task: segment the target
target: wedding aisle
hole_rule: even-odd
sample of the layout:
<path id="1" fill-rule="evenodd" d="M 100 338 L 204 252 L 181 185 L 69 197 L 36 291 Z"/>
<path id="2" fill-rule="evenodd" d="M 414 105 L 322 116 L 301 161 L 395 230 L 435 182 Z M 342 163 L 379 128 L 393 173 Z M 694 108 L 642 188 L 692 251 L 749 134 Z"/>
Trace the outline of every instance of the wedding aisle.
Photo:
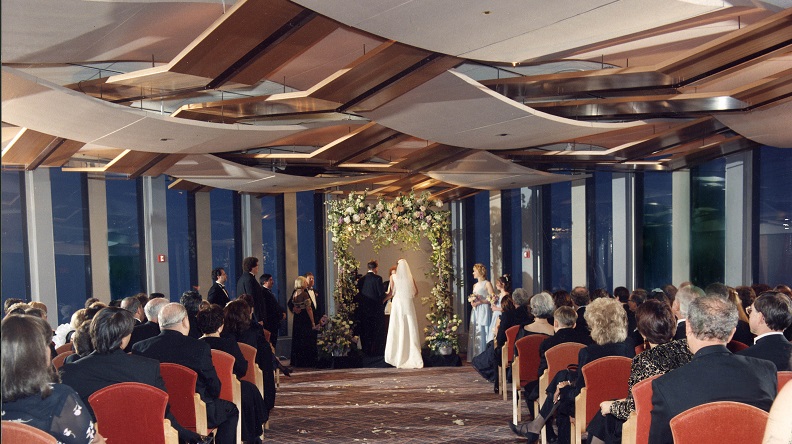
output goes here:
<path id="1" fill-rule="evenodd" d="M 511 433 L 508 425 L 511 415 L 511 400 L 505 401 L 492 392 L 492 385 L 485 382 L 469 364 L 461 367 L 439 367 L 414 370 L 401 370 L 393 368 L 372 368 L 312 371 L 299 369 L 289 378 L 282 378 L 275 409 L 271 418 L 271 429 L 265 432 L 265 442 L 344 443 L 392 441 L 401 443 L 511 443 L 525 441 Z"/>

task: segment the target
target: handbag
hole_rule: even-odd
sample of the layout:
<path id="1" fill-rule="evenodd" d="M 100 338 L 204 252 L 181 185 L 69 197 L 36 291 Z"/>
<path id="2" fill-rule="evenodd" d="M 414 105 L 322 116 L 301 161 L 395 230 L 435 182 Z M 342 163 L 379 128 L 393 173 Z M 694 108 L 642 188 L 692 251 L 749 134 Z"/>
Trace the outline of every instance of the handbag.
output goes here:
<path id="1" fill-rule="evenodd" d="M 389 299 L 386 304 L 384 310 L 384 314 L 386 315 L 390 315 L 391 313 L 392 300 L 390 299 Z"/>

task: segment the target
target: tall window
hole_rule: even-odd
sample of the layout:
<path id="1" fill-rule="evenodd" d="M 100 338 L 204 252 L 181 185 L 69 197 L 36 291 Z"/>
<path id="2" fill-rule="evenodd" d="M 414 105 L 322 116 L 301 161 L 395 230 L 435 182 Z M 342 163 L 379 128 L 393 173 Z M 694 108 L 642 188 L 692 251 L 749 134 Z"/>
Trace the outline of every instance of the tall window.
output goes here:
<path id="1" fill-rule="evenodd" d="M 765 283 L 772 286 L 783 284 L 789 285 L 792 278 L 792 192 L 792 156 L 787 149 L 782 149 L 767 147 L 762 147 L 759 153 L 759 169 L 758 192 L 759 200 L 758 213 L 759 233 L 758 256 L 759 269 L 757 283 Z"/>
<path id="2" fill-rule="evenodd" d="M 67 173 L 58 168 L 52 168 L 50 172 L 55 262 L 56 286 L 59 313 L 71 313 L 84 306 L 85 300 L 92 296 L 90 256 L 90 233 L 88 215 L 87 190 L 87 174 Z"/>
<path id="3" fill-rule="evenodd" d="M 503 190 L 501 194 L 502 202 L 502 223 L 503 269 L 503 274 L 510 274 L 512 279 L 512 289 L 522 287 L 522 254 L 523 248 L 521 215 L 521 189 L 515 189 Z"/>
<path id="4" fill-rule="evenodd" d="M 610 293 L 613 288 L 613 232 L 612 173 L 596 172 L 593 178 L 586 181 L 587 222 L 588 228 L 587 233 L 588 253 L 587 257 L 588 271 L 588 285 L 589 289 L 605 288 Z"/>
<path id="5" fill-rule="evenodd" d="M 111 299 L 120 299 L 141 292 L 145 287 L 144 267 L 140 264 L 142 260 L 141 251 L 143 237 L 140 232 L 139 191 L 139 180 L 119 180 L 108 178 L 106 182 L 106 193 L 108 225 L 108 245 Z"/>
<path id="6" fill-rule="evenodd" d="M 297 216 L 298 263 L 298 273 L 303 274 L 310 271 L 315 274 L 317 273 L 317 260 L 316 256 L 317 246 L 317 240 L 315 237 L 315 227 L 316 217 L 314 209 L 314 191 L 305 191 L 296 194 Z M 296 277 L 288 277 L 292 280 Z"/>
<path id="7" fill-rule="evenodd" d="M 725 158 L 720 158 L 693 168 L 691 172 L 691 267 L 690 276 L 694 284 L 703 288 L 710 283 L 724 281 L 725 233 Z"/>
<path id="8" fill-rule="evenodd" d="M 642 287 L 648 290 L 661 287 L 672 282 L 672 241 L 671 234 L 672 212 L 672 174 L 667 172 L 644 172 L 643 177 L 642 232 L 642 260 L 635 268 L 643 271 Z"/>
<path id="9" fill-rule="evenodd" d="M 28 269 L 28 262 L 25 207 L 24 202 L 24 173 L 18 172 L 2 171 L 0 175 L 2 182 L 2 223 L 0 227 L 2 234 L 0 242 L 2 246 L 2 300 L 4 301 L 8 298 L 16 298 L 30 301 L 30 281 Z"/>
<path id="10" fill-rule="evenodd" d="M 190 220 L 190 216 L 194 216 L 194 198 L 189 192 L 182 190 L 174 190 L 168 189 L 166 193 L 168 242 L 169 284 L 170 300 L 177 302 L 183 292 L 191 289 L 193 284 L 197 285 L 196 260 L 196 250 L 194 221 Z M 193 212 L 189 211 L 192 204 Z M 169 184 L 173 179 L 168 179 Z"/>
<path id="11" fill-rule="evenodd" d="M 236 192 L 218 189 L 210 191 L 212 247 L 212 268 L 223 267 L 228 276 L 227 287 L 229 295 L 233 298 L 236 294 L 236 283 L 242 272 L 241 267 L 241 249 L 238 249 L 238 242 L 242 242 L 239 224 L 240 212 L 240 198 Z M 209 289 L 203 289 L 204 293 Z"/>
<path id="12" fill-rule="evenodd" d="M 545 214 L 549 213 L 549 224 L 550 230 L 545 230 L 545 244 L 549 248 L 544 257 L 550 261 L 549 268 L 546 260 L 543 268 L 550 271 L 549 280 L 545 280 L 543 284 L 544 289 L 550 288 L 554 291 L 562 289 L 569 291 L 572 287 L 572 269 L 571 265 L 572 255 L 571 229 L 572 225 L 571 204 L 571 182 L 564 182 L 544 186 L 545 190 Z"/>
<path id="13" fill-rule="evenodd" d="M 260 268 L 261 274 L 271 274 L 274 278 L 274 283 L 271 290 L 278 300 L 282 307 L 286 307 L 289 294 L 290 283 L 285 274 L 284 233 L 283 210 L 283 195 L 276 196 L 265 196 L 261 198 L 262 214 L 262 246 L 264 262 Z M 286 323 L 282 323 L 282 330 Z"/>

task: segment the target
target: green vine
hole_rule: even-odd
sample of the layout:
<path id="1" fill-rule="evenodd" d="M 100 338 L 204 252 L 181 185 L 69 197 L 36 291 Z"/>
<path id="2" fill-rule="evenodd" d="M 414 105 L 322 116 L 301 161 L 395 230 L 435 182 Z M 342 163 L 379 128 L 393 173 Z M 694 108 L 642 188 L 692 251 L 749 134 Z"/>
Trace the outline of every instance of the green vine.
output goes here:
<path id="1" fill-rule="evenodd" d="M 401 195 L 389 202 L 380 197 L 375 203 L 367 202 L 368 194 L 350 194 L 344 199 L 327 201 L 329 228 L 334 245 L 333 256 L 337 269 L 337 276 L 334 294 L 336 313 L 320 337 L 319 343 L 322 351 L 328 355 L 339 349 L 339 342 L 345 344 L 352 341 L 350 328 L 338 329 L 350 325 L 356 306 L 354 299 L 357 292 L 355 279 L 360 264 L 351 253 L 350 248 L 353 239 L 358 245 L 362 240 L 370 239 L 376 253 L 381 247 L 399 243 L 405 248 L 418 249 L 423 236 L 429 240 L 432 250 L 430 261 L 435 265 L 425 274 L 435 282 L 430 294 L 421 298 L 422 304 L 430 306 L 430 328 L 444 328 L 453 318 L 452 294 L 450 288 L 453 275 L 453 267 L 450 260 L 452 250 L 450 212 L 442 209 L 442 201 L 431 200 L 429 193 Z M 433 336 L 427 336 L 429 348 L 434 349 Z M 453 341 L 454 349 L 458 349 L 457 341 Z"/>

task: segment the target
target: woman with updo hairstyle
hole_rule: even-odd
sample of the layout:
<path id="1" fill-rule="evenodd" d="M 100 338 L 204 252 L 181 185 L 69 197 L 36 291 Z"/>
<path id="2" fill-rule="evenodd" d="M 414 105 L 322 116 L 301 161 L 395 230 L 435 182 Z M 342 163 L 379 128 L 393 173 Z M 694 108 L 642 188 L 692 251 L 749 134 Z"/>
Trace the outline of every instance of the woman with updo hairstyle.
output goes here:
<path id="1" fill-rule="evenodd" d="M 676 320 L 668 304 L 657 300 L 647 300 L 636 309 L 637 329 L 650 347 L 633 358 L 628 385 L 628 394 L 626 399 L 601 402 L 599 411 L 588 425 L 589 443 L 620 443 L 623 424 L 635 408 L 632 390 L 635 384 L 652 376 L 665 374 L 690 362 L 692 358 L 686 339 L 674 341 L 673 339 L 676 328 Z"/>
<path id="2" fill-rule="evenodd" d="M 571 297 L 570 293 L 565 290 L 559 290 L 552 293 L 552 297 L 554 302 L 555 308 L 559 308 L 562 306 L 568 306 L 574 308 L 574 304 Z"/>
<path id="3" fill-rule="evenodd" d="M 634 354 L 634 347 L 626 343 L 627 333 L 627 317 L 622 305 L 616 299 L 602 298 L 592 301 L 587 307 L 584 317 L 591 331 L 591 337 L 594 343 L 580 350 L 578 357 L 578 369 L 599 358 L 610 356 L 622 356 L 632 358 Z M 548 396 L 535 420 L 518 425 L 511 424 L 511 428 L 516 434 L 528 438 L 529 442 L 538 439 L 538 434 L 548 418 L 557 410 L 558 442 L 570 442 L 570 423 L 568 412 L 574 412 L 574 400 L 586 384 L 581 371 L 575 372 L 559 371 L 549 385 L 547 391 Z"/>
<path id="4" fill-rule="evenodd" d="M 500 317 L 503 311 L 502 303 L 504 298 L 511 294 L 511 274 L 504 274 L 497 279 L 495 286 L 497 293 L 491 300 L 491 306 L 492 314 L 489 331 L 488 342 L 494 339 L 497 333 Z"/>
<path id="5" fill-rule="evenodd" d="M 553 301 L 553 297 L 546 292 L 542 292 L 533 296 L 530 301 L 530 305 L 531 313 L 534 318 L 533 322 L 523 325 L 517 337 L 518 339 L 531 334 L 543 334 L 551 336 L 555 333 L 553 326 L 548 320 L 553 314 L 556 308 Z"/>
<path id="6" fill-rule="evenodd" d="M 292 326 L 292 339 L 291 366 L 296 367 L 315 367 L 317 362 L 318 355 L 317 350 L 317 325 L 313 318 L 313 312 L 312 301 L 307 291 L 307 279 L 302 276 L 298 276 L 294 282 L 294 289 L 288 305 L 294 314 Z"/>
<path id="7" fill-rule="evenodd" d="M 473 266 L 472 273 L 473 277 L 476 281 L 473 286 L 472 292 L 468 297 L 468 301 L 471 305 L 471 312 L 468 333 L 469 331 L 467 357 L 469 363 L 474 357 L 480 354 L 486 349 L 486 345 L 490 336 L 489 332 L 492 313 L 490 301 L 489 300 L 490 296 L 495 294 L 492 284 L 487 279 L 487 269 L 482 263 L 477 263 Z"/>
<path id="8" fill-rule="evenodd" d="M 48 323 L 40 318 L 23 315 L 15 315 L 4 318 L 0 327 L 2 339 L 2 420 L 20 422 L 41 430 L 55 437 L 60 443 L 73 444 L 105 443 L 104 438 L 97 433 L 90 414 L 76 392 L 67 385 L 61 384 L 57 374 L 51 364 L 49 347 L 52 331 Z"/>

